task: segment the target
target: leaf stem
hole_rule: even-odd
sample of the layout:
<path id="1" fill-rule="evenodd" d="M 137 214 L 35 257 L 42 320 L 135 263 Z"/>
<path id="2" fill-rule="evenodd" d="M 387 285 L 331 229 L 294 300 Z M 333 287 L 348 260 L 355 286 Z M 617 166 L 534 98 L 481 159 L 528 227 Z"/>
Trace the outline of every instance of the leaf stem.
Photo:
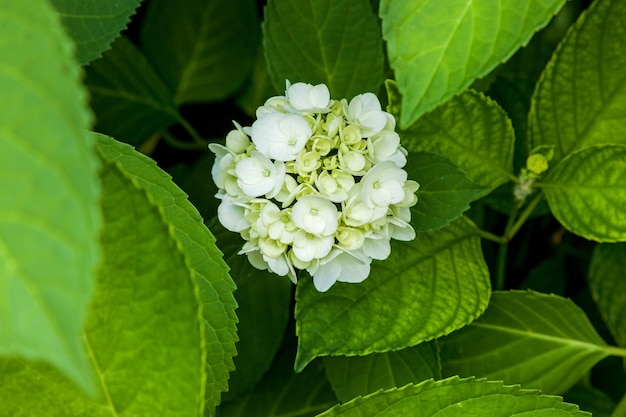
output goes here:
<path id="1" fill-rule="evenodd" d="M 171 133 L 166 130 L 162 130 L 161 134 L 165 142 L 166 142 L 173 147 L 178 149 L 187 150 L 197 150 L 201 148 L 198 143 L 194 142 L 182 141 L 173 136 Z M 204 148 L 204 146 L 201 147 Z"/>
<path id="2" fill-rule="evenodd" d="M 613 356 L 617 356 L 626 358 L 626 348 L 616 347 L 618 346 L 606 346 L 605 349 L 606 352 Z"/>
<path id="3" fill-rule="evenodd" d="M 516 210 L 514 210 L 510 218 L 502 238 L 507 242 L 511 240 L 523 225 L 543 198 L 543 192 L 539 192 L 531 201 L 524 210 L 519 216 L 515 222 L 512 221 L 515 217 Z"/>
<path id="4" fill-rule="evenodd" d="M 485 238 L 483 239 L 489 240 L 496 243 L 501 244 L 505 243 L 502 238 L 502 237 L 489 232 L 484 230 L 477 227 L 477 231 L 480 237 Z"/>

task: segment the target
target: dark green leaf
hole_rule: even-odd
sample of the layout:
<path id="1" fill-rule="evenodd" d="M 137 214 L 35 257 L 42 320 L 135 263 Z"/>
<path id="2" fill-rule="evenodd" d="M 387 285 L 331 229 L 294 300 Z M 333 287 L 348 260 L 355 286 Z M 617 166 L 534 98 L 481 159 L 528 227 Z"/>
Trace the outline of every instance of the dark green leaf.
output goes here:
<path id="1" fill-rule="evenodd" d="M 236 91 L 247 77 L 255 56 L 260 31 L 255 2 L 251 0 L 189 0 L 185 1 L 151 0 L 141 34 L 142 46 L 148 58 L 173 92 L 174 102 L 178 104 L 193 102 L 222 100 Z"/>
<path id="2" fill-rule="evenodd" d="M 373 263 L 370 275 L 363 283 L 353 284 L 338 283 L 325 293 L 317 293 L 310 279 L 301 278 L 297 285 L 295 316 L 299 343 L 296 369 L 300 370 L 317 356 L 338 355 L 358 355 L 402 349 L 441 336 L 461 327 L 478 317 L 485 310 L 490 294 L 490 288 L 488 272 L 481 252 L 480 239 L 476 234 L 474 225 L 468 220 L 461 218 L 447 227 L 434 232 L 422 233 L 412 242 L 393 242 L 390 256 L 387 260 Z"/>
<path id="3" fill-rule="evenodd" d="M 419 181 L 420 187 L 417 192 L 418 202 L 411 210 L 412 218 L 411 222 L 417 232 L 435 230 L 445 226 L 462 215 L 469 207 L 469 203 L 485 193 L 486 189 L 478 186 L 468 179 L 465 173 L 447 159 L 437 155 L 418 152 L 409 154 L 407 158 L 408 162 L 405 168 L 410 178 Z"/>
<path id="4" fill-rule="evenodd" d="M 626 143 L 626 56 L 623 50 L 623 40 L 626 35 L 626 3 L 622 1 L 598 0 L 579 18 L 560 46 L 543 74 L 534 94 L 530 117 L 530 149 L 540 145 L 555 145 L 554 163 L 573 152 L 595 144 Z"/>
<path id="5" fill-rule="evenodd" d="M 86 104 L 86 92 L 80 85 L 80 68 L 72 54 L 71 42 L 64 32 L 53 9 L 43 0 L 24 1 L 0 0 L 0 88 L 2 92 L 0 105 L 0 355 L 19 355 L 30 359 L 47 361 L 60 369 L 82 388 L 94 393 L 95 381 L 81 335 L 93 289 L 99 255 L 98 236 L 100 227 L 98 167 L 92 139 L 87 132 L 90 127 L 92 118 Z"/>
<path id="6" fill-rule="evenodd" d="M 572 386 L 594 365 L 609 354 L 606 345 L 599 337 L 582 310 L 569 300 L 558 296 L 531 292 L 495 292 L 485 314 L 464 328 L 440 340 L 441 356 L 444 375 L 473 375 L 504 381 L 508 383 L 519 383 L 528 388 L 538 388 L 548 393 L 562 393 Z"/>
<path id="7" fill-rule="evenodd" d="M 142 0 L 99 1 L 95 0 L 50 0 L 52 4 L 58 11 L 67 32 L 74 41 L 77 47 L 76 55 L 80 63 L 85 64 L 101 56 L 101 53 L 109 49 L 111 42 L 120 35 L 121 30 L 125 29 L 132 16 Z"/>
<path id="8" fill-rule="evenodd" d="M 349 357 L 343 356 L 327 357 L 323 360 L 327 375 L 334 391 L 341 402 L 346 402 L 358 396 L 363 396 L 379 390 L 403 386 L 410 383 L 416 383 L 429 379 L 441 379 L 441 369 L 436 341 L 431 341 L 397 351 L 370 354 L 365 356 L 357 356 Z"/>
<path id="9" fill-rule="evenodd" d="M 119 139 L 138 147 L 154 133 L 171 125 L 180 117 L 171 94 L 141 52 L 124 36 L 113 43 L 112 49 L 104 53 L 103 57 L 91 63 L 87 68 L 86 84 L 91 92 L 91 105 L 97 117 L 96 131 L 119 138 Z"/>
<path id="10" fill-rule="evenodd" d="M 377 92 L 382 82 L 383 62 L 383 52 L 378 23 L 368 0 L 270 0 L 265 10 L 265 21 L 263 26 L 264 44 L 271 77 L 276 91 L 284 91 L 286 78 L 295 83 L 299 81 L 315 84 L 324 83 L 329 87 L 332 97 L 336 99 L 345 98 L 349 99 L 358 94 L 368 92 Z"/>
<path id="11" fill-rule="evenodd" d="M 433 0 L 422 0 L 417 4 L 411 0 L 382 0 L 379 14 L 383 20 L 383 35 L 387 43 L 390 63 L 395 72 L 400 91 L 403 97 L 401 127 L 406 129 L 424 114 L 468 87 L 474 79 L 484 76 L 509 57 L 521 46 L 527 44 L 534 32 L 547 24 L 565 2 L 565 0 L 519 0 L 504 4 L 495 0 L 449 1 Z"/>

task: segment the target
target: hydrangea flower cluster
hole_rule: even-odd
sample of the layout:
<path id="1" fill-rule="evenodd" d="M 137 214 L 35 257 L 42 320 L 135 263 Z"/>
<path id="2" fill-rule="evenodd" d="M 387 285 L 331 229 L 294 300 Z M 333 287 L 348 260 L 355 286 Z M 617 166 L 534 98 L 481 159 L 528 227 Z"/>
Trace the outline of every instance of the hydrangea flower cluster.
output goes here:
<path id="1" fill-rule="evenodd" d="M 326 291 L 337 281 L 355 283 L 361 282 L 369 276 L 372 259 L 383 260 L 390 256 L 390 238 L 407 241 L 414 239 L 415 233 L 410 223 L 410 207 L 416 204 L 418 183 L 408 179 L 405 169 L 407 151 L 401 147 L 393 116 L 381 110 L 380 102 L 373 93 L 359 94 L 351 100 L 332 100 L 327 86 L 287 82 L 286 95 L 269 98 L 256 112 L 257 120 L 249 127 L 236 126 L 227 136 L 225 146 L 213 143 L 209 147 L 216 155 L 211 175 L 219 189 L 217 196 L 221 201 L 218 210 L 219 221 L 230 231 L 240 233 L 246 242 L 238 254 L 246 254 L 253 267 L 289 277 L 295 284 L 297 277 L 296 270 L 306 270 L 313 278 L 314 285 L 318 291 Z"/>

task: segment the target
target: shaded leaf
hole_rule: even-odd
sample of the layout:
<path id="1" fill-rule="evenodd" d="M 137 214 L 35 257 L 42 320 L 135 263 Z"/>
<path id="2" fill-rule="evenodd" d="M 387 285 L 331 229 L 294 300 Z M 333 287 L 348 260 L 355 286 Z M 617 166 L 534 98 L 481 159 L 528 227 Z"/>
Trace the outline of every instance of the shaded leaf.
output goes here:
<path id="1" fill-rule="evenodd" d="M 333 355 L 358 355 L 402 349 L 449 333 L 472 321 L 485 310 L 490 294 L 489 278 L 475 227 L 469 220 L 462 218 L 447 227 L 434 232 L 422 233 L 412 242 L 393 241 L 391 255 L 387 260 L 373 263 L 369 278 L 358 284 L 337 283 L 325 293 L 317 292 L 309 278 L 301 278 L 297 285 L 295 315 L 299 345 L 295 368 L 300 370 L 315 357 Z"/>
<path id="2" fill-rule="evenodd" d="M 98 241 L 100 222 L 98 203 L 100 191 L 97 175 L 97 158 L 93 150 L 93 141 L 87 132 L 93 119 L 86 106 L 86 93 L 80 85 L 80 68 L 72 53 L 71 42 L 64 32 L 53 9 L 44 1 L 17 2 L 10 0 L 0 0 L 0 58 L 0 86 L 2 93 L 0 104 L 0 240 L 0 354 L 22 356 L 30 359 L 47 361 L 60 369 L 82 388 L 94 393 L 95 381 L 82 340 L 81 334 L 92 292 L 99 252 Z"/>
<path id="3" fill-rule="evenodd" d="M 276 91 L 284 91 L 286 78 L 293 83 L 300 81 L 313 84 L 324 83 L 328 86 L 332 97 L 336 99 L 346 98 L 350 99 L 355 95 L 367 92 L 377 92 L 383 80 L 383 51 L 377 19 L 368 0 L 270 0 L 265 10 L 265 19 L 263 27 L 264 44 L 271 77 Z"/>
<path id="4" fill-rule="evenodd" d="M 433 341 L 396 351 L 369 354 L 365 356 L 358 356 L 348 357 L 344 356 L 326 357 L 323 361 L 329 381 L 340 402 L 346 402 L 356 397 L 370 394 L 381 389 L 389 389 L 395 387 L 400 387 L 410 383 L 416 383 L 429 379 L 442 379 L 437 344 Z"/>
<path id="5" fill-rule="evenodd" d="M 236 91 L 246 78 L 253 63 L 259 35 L 259 24 L 256 12 L 256 3 L 252 0 L 190 0 L 186 1 L 154 0 L 150 2 L 141 33 L 141 45 L 146 55 L 171 90 L 176 104 L 206 101 L 218 101 L 224 99 Z"/>
<path id="6" fill-rule="evenodd" d="M 390 64 L 394 70 L 403 99 L 401 123 L 401 128 L 407 128 L 425 113 L 469 87 L 474 79 L 482 77 L 508 58 L 520 47 L 528 43 L 534 32 L 546 25 L 564 4 L 565 0 L 522 0 L 504 4 L 496 0 L 450 1 L 424 0 L 416 4 L 410 0 L 382 0 L 379 14 L 383 21 L 383 36 L 387 43 Z"/>
<path id="7" fill-rule="evenodd" d="M 417 180 L 421 186 L 417 192 L 418 203 L 411 208 L 411 222 L 417 232 L 435 230 L 445 226 L 462 215 L 469 207 L 469 203 L 483 194 L 487 190 L 478 186 L 468 179 L 465 173 L 447 159 L 437 155 L 418 152 L 408 155 L 405 169 L 409 175 L 409 178 Z"/>
<path id="8" fill-rule="evenodd" d="M 603 244 L 596 247 L 593 253 L 589 273 L 589 284 L 593 295 L 605 323 L 620 346 L 626 347 L 626 282 L 623 277 L 626 270 L 626 244 Z"/>
<path id="9" fill-rule="evenodd" d="M 503 381 L 519 383 L 528 388 L 538 388 L 548 393 L 562 393 L 572 386 L 594 365 L 609 354 L 605 344 L 597 334 L 582 310 L 570 300 L 557 296 L 532 292 L 512 291 L 494 293 L 485 314 L 464 328 L 439 340 L 444 375 L 474 375 Z"/>
<path id="10" fill-rule="evenodd" d="M 85 64 L 101 56 L 101 53 L 109 49 L 111 42 L 120 35 L 121 30 L 125 29 L 131 17 L 135 12 L 142 0 L 122 0 L 113 2 L 92 0 L 50 0 L 52 4 L 58 11 L 67 32 L 74 41 L 77 48 L 76 54 L 79 62 Z"/>
<path id="11" fill-rule="evenodd" d="M 480 93 L 468 90 L 423 117 L 415 124 L 399 132 L 403 146 L 412 152 L 430 152 L 445 156 L 465 172 L 474 183 L 494 190 L 498 185 L 514 179 L 512 172 L 513 151 L 515 138 L 511 123 L 505 112 L 492 100 Z M 389 110 L 398 120 L 400 111 L 401 99 L 394 81 L 387 81 L 386 85 L 389 96 Z"/>
<path id="12" fill-rule="evenodd" d="M 167 127 L 176 122 L 180 117 L 170 92 L 141 52 L 124 36 L 113 43 L 112 49 L 104 53 L 103 57 L 91 63 L 86 69 L 86 78 L 85 83 L 91 93 L 91 105 L 97 117 L 96 130 L 136 146 L 141 145 L 154 133 Z"/>
<path id="13" fill-rule="evenodd" d="M 626 214 L 623 209 L 626 205 L 626 179 L 623 174 L 626 167 L 626 145 L 605 145 L 587 148 L 571 154 L 561 161 L 538 186 L 544 191 L 551 210 L 554 215 L 565 228 L 576 234 L 592 240 L 608 242 L 622 241 L 626 240 Z"/>
<path id="14" fill-rule="evenodd" d="M 534 93 L 529 121 L 530 126 L 529 149 L 541 145 L 555 145 L 553 164 L 573 152 L 594 145 L 626 142 L 626 56 L 623 52 L 623 40 L 626 35 L 626 4 L 622 1 L 599 0 L 593 2 L 590 8 L 581 15 L 559 47 L 543 74 Z"/>
<path id="15" fill-rule="evenodd" d="M 576 405 L 563 403 L 561 397 L 541 395 L 538 390 L 525 390 L 517 386 L 507 386 L 498 381 L 489 381 L 482 379 L 461 379 L 454 377 L 449 379 L 438 381 L 429 380 L 417 385 L 410 385 L 402 388 L 376 393 L 363 398 L 358 398 L 348 403 L 335 407 L 318 416 L 353 416 L 357 417 L 367 416 L 388 417 L 403 416 L 428 417 L 432 416 L 459 417 L 475 416 L 508 417 L 514 415 L 529 417 L 548 417 L 585 416 L 592 417 L 589 413 L 580 411 Z"/>

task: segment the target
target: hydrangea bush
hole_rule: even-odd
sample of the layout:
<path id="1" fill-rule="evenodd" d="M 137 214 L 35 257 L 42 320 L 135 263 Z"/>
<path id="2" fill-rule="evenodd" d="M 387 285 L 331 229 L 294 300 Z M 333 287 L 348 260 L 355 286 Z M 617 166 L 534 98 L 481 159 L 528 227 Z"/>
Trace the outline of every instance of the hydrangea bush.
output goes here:
<path id="1" fill-rule="evenodd" d="M 27 0 L 0 0 L 0 413 L 0 417 L 79 416 L 239 417 L 432 416 L 618 417 L 626 415 L 626 174 L 626 0 Z"/>
<path id="2" fill-rule="evenodd" d="M 331 100 L 327 86 L 287 82 L 286 95 L 271 97 L 256 112 L 257 120 L 249 127 L 236 126 L 226 137 L 226 145 L 213 144 L 209 146 L 216 156 L 212 171 L 213 178 L 219 189 L 217 196 L 221 201 L 218 210 L 218 219 L 230 231 L 240 233 L 246 242 L 239 254 L 246 254 L 251 264 L 259 269 L 266 269 L 297 282 L 297 270 L 305 270 L 312 276 L 315 287 L 320 291 L 327 291 L 336 281 L 356 283 L 361 282 L 369 276 L 371 259 L 386 260 L 391 250 L 390 239 L 413 240 L 416 234 L 410 223 L 410 209 L 417 201 L 418 182 L 407 179 L 404 169 L 407 151 L 401 146 L 394 116 L 381 110 L 380 100 L 372 93 L 360 94 L 350 100 Z"/>

